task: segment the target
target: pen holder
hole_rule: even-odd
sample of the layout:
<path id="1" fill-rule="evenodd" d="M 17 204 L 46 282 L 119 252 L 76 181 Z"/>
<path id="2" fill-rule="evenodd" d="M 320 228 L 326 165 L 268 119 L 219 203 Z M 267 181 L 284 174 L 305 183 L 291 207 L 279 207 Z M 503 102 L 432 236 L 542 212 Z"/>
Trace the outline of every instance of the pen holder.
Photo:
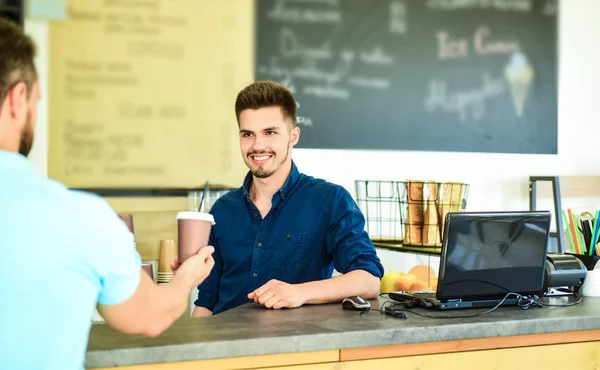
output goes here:
<path id="1" fill-rule="evenodd" d="M 596 255 L 591 256 L 571 253 L 565 253 L 565 254 L 574 256 L 580 260 L 581 260 L 587 269 L 589 271 L 593 270 L 595 266 L 600 260 L 600 256 Z"/>

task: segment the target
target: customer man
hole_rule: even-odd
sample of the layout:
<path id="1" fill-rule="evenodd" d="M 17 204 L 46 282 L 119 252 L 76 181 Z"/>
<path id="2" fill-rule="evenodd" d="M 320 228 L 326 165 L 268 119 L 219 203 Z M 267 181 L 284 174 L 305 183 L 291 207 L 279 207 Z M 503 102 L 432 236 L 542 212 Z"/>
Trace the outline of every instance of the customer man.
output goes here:
<path id="1" fill-rule="evenodd" d="M 191 289 L 205 279 L 213 266 L 212 247 L 204 249 L 179 267 L 170 283 L 157 287 L 141 268 L 139 254 L 134 250 L 132 234 L 107 204 L 97 197 L 67 190 L 64 186 L 40 176 L 25 158 L 32 147 L 36 113 L 36 103 L 40 96 L 36 70 L 33 62 L 35 50 L 32 40 L 17 26 L 0 18 L 0 254 L 2 261 L 0 272 L 0 353 L 0 369 L 83 369 L 88 336 L 96 304 L 109 325 L 125 333 L 139 333 L 151 336 L 158 335 L 185 311 Z"/>
<path id="2" fill-rule="evenodd" d="M 347 296 L 359 295 L 369 299 L 378 296 L 383 269 L 373 245 L 364 229 L 364 217 L 347 191 L 340 186 L 300 173 L 291 159 L 292 147 L 298 143 L 301 131 L 296 125 L 296 102 L 291 92 L 283 86 L 270 82 L 255 82 L 239 92 L 235 105 L 241 150 L 245 162 L 249 170 L 242 187 L 223 196 L 214 205 L 211 211 L 218 221 L 211 234 L 211 243 L 215 248 L 215 267 L 208 278 L 200 285 L 198 298 L 195 302 L 194 317 L 207 316 L 253 301 L 267 308 L 292 308 L 307 304 L 338 302 Z M 334 267 L 344 275 L 331 278 Z"/>

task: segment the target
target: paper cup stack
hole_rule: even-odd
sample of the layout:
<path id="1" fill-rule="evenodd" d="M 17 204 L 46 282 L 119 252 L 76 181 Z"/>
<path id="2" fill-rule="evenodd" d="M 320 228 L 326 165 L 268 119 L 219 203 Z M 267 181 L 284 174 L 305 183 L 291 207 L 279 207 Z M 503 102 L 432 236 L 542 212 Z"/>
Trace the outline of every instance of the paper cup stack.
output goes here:
<path id="1" fill-rule="evenodd" d="M 158 285 L 167 283 L 171 280 L 173 276 L 173 272 L 170 265 L 173 260 L 175 259 L 177 251 L 175 241 L 173 240 L 160 240 L 160 248 L 158 266 L 157 281 Z"/>

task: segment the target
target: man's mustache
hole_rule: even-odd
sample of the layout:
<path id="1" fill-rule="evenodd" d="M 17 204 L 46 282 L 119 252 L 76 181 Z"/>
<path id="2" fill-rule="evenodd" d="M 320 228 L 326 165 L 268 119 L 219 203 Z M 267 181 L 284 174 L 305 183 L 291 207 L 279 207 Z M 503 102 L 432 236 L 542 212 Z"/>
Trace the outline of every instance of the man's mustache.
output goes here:
<path id="1" fill-rule="evenodd" d="M 270 155 L 274 155 L 276 154 L 272 151 L 263 151 L 257 152 L 259 151 L 252 151 L 254 152 L 249 152 L 247 155 L 248 157 L 254 155 L 258 155 L 265 154 Z"/>

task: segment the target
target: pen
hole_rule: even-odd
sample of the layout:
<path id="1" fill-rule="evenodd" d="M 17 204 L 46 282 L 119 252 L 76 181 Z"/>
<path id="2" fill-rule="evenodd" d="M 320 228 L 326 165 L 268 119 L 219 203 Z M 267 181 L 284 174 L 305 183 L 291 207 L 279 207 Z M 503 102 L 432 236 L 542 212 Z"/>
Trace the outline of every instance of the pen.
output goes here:
<path id="1" fill-rule="evenodd" d="M 600 254 L 597 249 L 598 237 L 600 222 L 600 210 L 597 210 L 593 222 L 594 223 L 592 236 L 591 245 L 591 249 L 596 249 L 596 254 Z M 592 255 L 592 253 L 589 254 Z"/>

